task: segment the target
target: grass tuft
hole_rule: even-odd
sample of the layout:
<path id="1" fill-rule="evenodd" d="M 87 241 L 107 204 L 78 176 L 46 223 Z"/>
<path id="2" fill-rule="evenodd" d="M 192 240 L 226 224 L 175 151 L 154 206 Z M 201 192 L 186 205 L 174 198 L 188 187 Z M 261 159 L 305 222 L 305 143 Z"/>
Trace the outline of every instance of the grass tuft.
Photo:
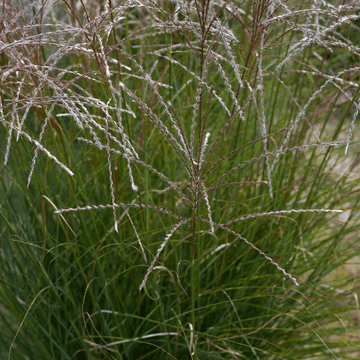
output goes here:
<path id="1" fill-rule="evenodd" d="M 358 1 L 295 1 L 289 0 L 197 1 L 147 1 L 31 0 L 23 2 L 4 1 L 0 6 L 0 141 L 1 145 L 0 184 L 0 328 L 0 359 L 330 359 L 359 359 L 359 249 L 357 245 L 359 194 L 357 123 L 360 106 L 359 88 L 359 32 L 360 18 Z"/>

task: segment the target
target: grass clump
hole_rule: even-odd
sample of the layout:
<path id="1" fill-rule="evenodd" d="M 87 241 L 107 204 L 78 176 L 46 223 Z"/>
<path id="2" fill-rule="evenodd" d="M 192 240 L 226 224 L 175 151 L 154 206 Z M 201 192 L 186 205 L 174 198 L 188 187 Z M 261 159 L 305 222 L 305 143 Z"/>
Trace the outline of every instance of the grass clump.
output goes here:
<path id="1" fill-rule="evenodd" d="M 183 1 L 61 1 L 3 2 L 0 20 L 1 111 L 1 178 L 0 239 L 1 243 L 0 326 L 8 330 L 0 335 L 0 359 L 340 359 L 359 357 L 359 329 L 358 278 L 356 274 L 359 188 L 356 125 L 359 109 L 359 18 L 357 2 L 246 0 L 239 2 Z"/>

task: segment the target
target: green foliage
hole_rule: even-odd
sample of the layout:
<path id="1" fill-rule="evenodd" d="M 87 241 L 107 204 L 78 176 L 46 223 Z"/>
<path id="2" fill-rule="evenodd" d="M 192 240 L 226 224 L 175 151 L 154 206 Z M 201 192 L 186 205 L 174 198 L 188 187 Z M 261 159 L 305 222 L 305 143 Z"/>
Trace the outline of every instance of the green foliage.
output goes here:
<path id="1" fill-rule="evenodd" d="M 359 110 L 358 24 L 360 17 L 355 0 L 344 5 L 321 2 L 269 1 L 218 2 L 214 1 L 65 2 L 36 2 L 17 6 L 3 3 L 0 28 L 1 102 L 0 155 L 6 162 L 0 165 L 0 329 L 0 359 L 340 359 L 359 358 L 358 255 L 358 147 L 355 123 Z"/>

